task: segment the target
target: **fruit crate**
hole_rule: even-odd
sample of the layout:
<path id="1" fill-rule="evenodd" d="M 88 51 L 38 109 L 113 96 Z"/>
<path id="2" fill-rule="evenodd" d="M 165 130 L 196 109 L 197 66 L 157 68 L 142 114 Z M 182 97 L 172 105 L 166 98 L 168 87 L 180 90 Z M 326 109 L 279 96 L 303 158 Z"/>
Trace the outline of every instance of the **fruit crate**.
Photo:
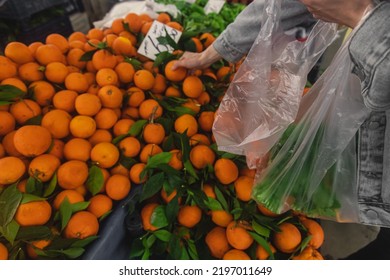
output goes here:
<path id="1" fill-rule="evenodd" d="M 24 19 L 29 17 L 34 14 L 46 9 L 56 6 L 65 4 L 69 1 L 65 0 L 6 0 L 0 7 L 0 18 L 11 19 Z"/>

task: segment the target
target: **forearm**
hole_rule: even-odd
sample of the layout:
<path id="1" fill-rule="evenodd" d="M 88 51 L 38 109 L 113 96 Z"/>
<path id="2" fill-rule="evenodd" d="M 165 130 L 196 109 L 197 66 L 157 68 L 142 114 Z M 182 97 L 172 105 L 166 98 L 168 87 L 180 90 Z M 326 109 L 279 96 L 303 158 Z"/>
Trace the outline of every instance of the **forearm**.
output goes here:
<path id="1" fill-rule="evenodd" d="M 220 36 L 216 40 L 213 45 L 216 51 L 225 59 L 231 62 L 236 62 L 248 52 L 260 31 L 265 0 L 255 0 L 238 16 L 234 22 L 230 24 Z M 314 20 L 304 5 L 297 0 L 284 0 L 282 3 L 282 29 L 287 30 L 299 25 L 304 24 L 313 23 Z"/>
<path id="2" fill-rule="evenodd" d="M 390 32 L 389 28 L 390 10 L 390 2 L 383 2 L 377 6 L 356 31 L 353 37 L 349 48 L 352 60 L 356 66 L 354 70 L 358 75 L 362 81 L 362 92 L 366 106 L 374 110 L 386 110 L 390 109 Z"/>

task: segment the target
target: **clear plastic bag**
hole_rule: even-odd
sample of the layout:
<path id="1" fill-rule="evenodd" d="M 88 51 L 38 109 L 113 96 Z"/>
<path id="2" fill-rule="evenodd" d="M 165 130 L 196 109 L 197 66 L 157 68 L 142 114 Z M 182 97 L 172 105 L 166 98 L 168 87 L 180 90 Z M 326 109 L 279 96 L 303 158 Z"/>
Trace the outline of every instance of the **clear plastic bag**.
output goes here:
<path id="1" fill-rule="evenodd" d="M 280 138 L 284 131 L 294 120 L 300 104 L 303 89 L 306 83 L 307 75 L 327 47 L 334 39 L 337 33 L 337 24 L 318 22 L 313 28 L 305 42 L 298 41 L 294 36 L 285 34 L 280 26 L 281 0 L 270 0 L 265 6 L 262 27 L 259 34 L 245 60 L 240 67 L 229 87 L 217 111 L 213 127 L 213 133 L 219 150 L 225 151 L 246 156 L 248 166 L 254 169 L 259 159 L 263 157 Z"/>
<path id="2" fill-rule="evenodd" d="M 273 147 L 270 153 L 270 163 L 267 168 L 257 173 L 253 190 L 253 198 L 257 201 L 276 213 L 280 213 L 290 209 L 303 213 L 307 216 L 332 220 L 339 222 L 359 222 L 357 188 L 357 140 L 356 136 L 358 129 L 371 112 L 365 107 L 361 93 L 360 81 L 356 75 L 352 74 L 352 63 L 348 49 L 350 39 L 346 40 L 335 56 L 331 64 L 310 90 L 303 98 L 295 122 L 288 128 L 278 144 Z"/>

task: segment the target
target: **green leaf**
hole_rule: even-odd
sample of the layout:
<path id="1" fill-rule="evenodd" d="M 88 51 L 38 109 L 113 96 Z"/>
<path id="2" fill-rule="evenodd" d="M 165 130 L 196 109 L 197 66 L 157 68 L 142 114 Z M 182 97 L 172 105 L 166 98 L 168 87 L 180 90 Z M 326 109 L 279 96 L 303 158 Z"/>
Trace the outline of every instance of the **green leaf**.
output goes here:
<path id="1" fill-rule="evenodd" d="M 228 211 L 229 209 L 228 204 L 225 198 L 220 189 L 216 186 L 214 189 L 216 196 L 217 199 L 221 204 L 224 210 Z"/>
<path id="2" fill-rule="evenodd" d="M 87 180 L 86 185 L 88 189 L 92 194 L 93 195 L 97 195 L 95 194 L 99 193 L 103 186 L 104 182 L 104 177 L 102 172 L 100 168 L 95 165 L 92 165 L 89 170 L 89 175 Z"/>
<path id="3" fill-rule="evenodd" d="M 178 260 L 181 258 L 182 254 L 182 247 L 180 243 L 180 239 L 175 235 L 172 235 L 172 237 L 169 241 L 168 247 L 169 249 L 169 253 L 172 257 L 172 259 Z"/>
<path id="4" fill-rule="evenodd" d="M 60 206 L 59 213 L 60 213 L 61 223 L 61 231 L 65 228 L 69 221 L 72 215 L 72 206 L 67 197 L 65 197 Z"/>
<path id="5" fill-rule="evenodd" d="M 50 181 L 48 185 L 45 189 L 43 195 L 44 197 L 48 197 L 49 196 L 54 192 L 57 185 L 57 173 L 54 173 L 54 174 Z"/>
<path id="6" fill-rule="evenodd" d="M 79 202 L 71 204 L 71 208 L 72 212 L 73 213 L 87 209 L 88 205 L 89 207 L 90 202 L 88 201 L 82 201 L 84 202 Z"/>
<path id="7" fill-rule="evenodd" d="M 190 160 L 186 160 L 183 164 L 186 172 L 188 172 L 191 176 L 197 180 L 199 180 L 199 178 L 197 174 L 196 173 L 196 172 L 191 163 Z"/>
<path id="8" fill-rule="evenodd" d="M 165 213 L 165 206 L 161 205 L 155 208 L 150 218 L 150 221 L 152 225 L 158 228 L 160 228 L 164 227 L 168 225 L 168 221 L 166 216 Z"/>
<path id="9" fill-rule="evenodd" d="M 162 241 L 167 242 L 169 241 L 172 235 L 171 232 L 161 229 L 163 230 L 158 230 L 152 233 L 156 236 L 156 237 Z"/>
<path id="10" fill-rule="evenodd" d="M 180 208 L 178 200 L 178 196 L 176 195 L 166 206 L 166 216 L 169 224 L 172 224 L 175 220 L 177 216 L 179 209 Z"/>
<path id="11" fill-rule="evenodd" d="M 71 259 L 75 259 L 81 256 L 85 251 L 83 248 L 75 247 L 74 248 L 70 248 L 63 250 L 58 251 L 67 257 Z"/>
<path id="12" fill-rule="evenodd" d="M 135 70 L 139 70 L 142 69 L 142 62 L 141 62 L 138 60 L 134 58 L 130 58 L 126 57 L 124 61 L 131 64 L 134 68 Z"/>
<path id="13" fill-rule="evenodd" d="M 137 136 L 140 134 L 144 126 L 148 121 L 146 120 L 138 120 L 132 125 L 129 131 L 129 135 L 132 136 L 136 137 Z"/>
<path id="14" fill-rule="evenodd" d="M 144 254 L 145 249 L 143 245 L 142 239 L 141 238 L 137 238 L 132 241 L 130 253 L 129 258 L 131 259 L 135 259 L 135 258 L 140 256 Z"/>
<path id="15" fill-rule="evenodd" d="M 43 185 L 42 181 L 33 176 L 31 176 L 27 179 L 26 186 L 26 193 L 31 194 L 38 195 L 36 196 L 41 196 L 42 194 L 43 189 Z"/>
<path id="16" fill-rule="evenodd" d="M 4 226 L 2 227 L 0 227 L 0 233 L 12 244 L 13 244 L 16 238 L 18 232 L 20 228 L 19 224 L 14 220 L 12 220 Z"/>
<path id="17" fill-rule="evenodd" d="M 140 201 L 142 201 L 152 196 L 157 193 L 161 189 L 163 181 L 164 181 L 164 173 L 160 172 L 161 173 L 157 173 L 150 177 L 142 187 L 142 192 L 140 197 Z"/>
<path id="18" fill-rule="evenodd" d="M 41 125 L 41 124 L 43 117 L 42 115 L 38 115 L 36 116 L 35 116 L 27 120 L 24 124 L 25 125 Z"/>
<path id="19" fill-rule="evenodd" d="M 270 235 L 270 229 L 267 228 L 262 226 L 255 221 L 252 221 L 252 226 L 256 233 L 258 233 L 260 235 L 268 238 Z"/>
<path id="20" fill-rule="evenodd" d="M 141 259 L 144 260 L 148 260 L 150 257 L 150 249 L 146 248 L 145 249 Z"/>
<path id="21" fill-rule="evenodd" d="M 23 97 L 25 94 L 25 92 L 24 92 L 17 87 L 16 87 L 12 85 L 0 85 L 0 101 L 12 101 L 17 98 Z"/>
<path id="22" fill-rule="evenodd" d="M 98 49 L 90 51 L 84 53 L 80 58 L 79 60 L 82 61 L 86 61 L 84 62 L 91 61 L 93 56 Z"/>
<path id="23" fill-rule="evenodd" d="M 197 251 L 196 246 L 193 240 L 188 240 L 187 244 L 188 246 L 187 245 L 189 255 L 191 259 L 195 260 L 199 260 L 198 252 Z"/>
<path id="24" fill-rule="evenodd" d="M 167 63 L 171 60 L 175 59 L 175 55 L 167 51 L 164 51 L 157 54 L 155 59 L 154 62 L 154 66 L 156 67 L 160 67 L 161 65 L 165 65 Z"/>
<path id="25" fill-rule="evenodd" d="M 211 198 L 212 197 L 207 197 L 207 201 L 206 199 L 204 202 L 209 209 L 212 210 L 223 210 L 223 208 L 220 202 L 215 199 Z"/>
<path id="26" fill-rule="evenodd" d="M 145 248 L 147 248 L 148 249 L 152 247 L 156 240 L 156 236 L 152 234 L 153 235 L 151 235 L 147 238 L 145 240 L 145 244 L 144 242 Z"/>
<path id="27" fill-rule="evenodd" d="M 20 203 L 22 199 L 22 193 L 17 189 L 16 184 L 7 187 L 0 195 L 0 227 L 4 227 L 9 223 L 11 222 Z"/>
<path id="28" fill-rule="evenodd" d="M 31 194 L 25 193 L 23 193 L 23 197 L 21 203 L 22 204 L 34 201 L 42 201 L 47 199 L 45 198 Z"/>
<path id="29" fill-rule="evenodd" d="M 301 253 L 307 246 L 312 238 L 312 235 L 308 235 L 308 236 L 304 238 L 299 246 L 299 248 L 298 248 L 300 252 Z"/>
<path id="30" fill-rule="evenodd" d="M 49 227 L 45 226 L 29 226 L 27 227 L 20 227 L 16 239 L 26 241 L 48 239 L 52 236 L 52 233 Z"/>
<path id="31" fill-rule="evenodd" d="M 145 167 L 146 170 L 149 169 L 157 168 L 160 165 L 164 164 L 168 164 L 168 163 L 172 157 L 172 153 L 168 152 L 163 152 L 158 154 L 157 154 L 150 157 L 149 158 Z"/>
<path id="32" fill-rule="evenodd" d="M 274 259 L 274 255 L 272 251 L 269 243 L 262 237 L 256 233 L 252 232 L 253 231 L 248 231 L 248 232 L 259 245 L 263 247 L 270 256 L 269 258 L 272 259 Z"/>

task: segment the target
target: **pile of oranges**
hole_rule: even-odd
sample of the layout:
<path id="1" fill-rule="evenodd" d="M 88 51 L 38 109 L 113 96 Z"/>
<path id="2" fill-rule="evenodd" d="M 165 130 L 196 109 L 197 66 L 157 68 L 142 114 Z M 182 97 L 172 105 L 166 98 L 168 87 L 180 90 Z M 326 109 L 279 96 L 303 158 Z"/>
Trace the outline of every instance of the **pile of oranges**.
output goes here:
<path id="1" fill-rule="evenodd" d="M 0 226 L 0 259 L 58 259 L 79 258 L 85 251 L 85 247 L 99 237 L 99 225 L 117 203 L 127 197 L 134 186 L 141 184 L 143 190 L 138 202 L 144 233 L 133 240 L 133 247 L 143 248 L 131 252 L 131 258 L 169 258 L 188 259 L 207 258 L 230 259 L 265 259 L 269 258 L 322 259 L 318 250 L 324 238 L 320 224 L 293 212 L 275 216 L 250 198 L 255 171 L 247 169 L 244 158 L 218 151 L 212 133 L 214 115 L 237 66 L 224 61 L 207 69 L 190 72 L 183 68 L 172 70 L 172 63 L 181 56 L 182 50 L 176 50 L 158 65 L 149 59 L 137 53 L 137 48 L 154 20 L 147 15 L 130 13 L 125 17 L 114 20 L 111 27 L 104 30 L 93 28 L 86 34 L 75 32 L 66 38 L 59 34 L 48 35 L 44 43 L 36 42 L 27 46 L 20 42 L 9 42 L 0 58 Z M 216 39 L 208 32 L 189 38 L 195 51 L 200 52 Z M 172 20 L 168 14 L 162 12 L 156 20 L 183 31 L 180 23 Z"/>

